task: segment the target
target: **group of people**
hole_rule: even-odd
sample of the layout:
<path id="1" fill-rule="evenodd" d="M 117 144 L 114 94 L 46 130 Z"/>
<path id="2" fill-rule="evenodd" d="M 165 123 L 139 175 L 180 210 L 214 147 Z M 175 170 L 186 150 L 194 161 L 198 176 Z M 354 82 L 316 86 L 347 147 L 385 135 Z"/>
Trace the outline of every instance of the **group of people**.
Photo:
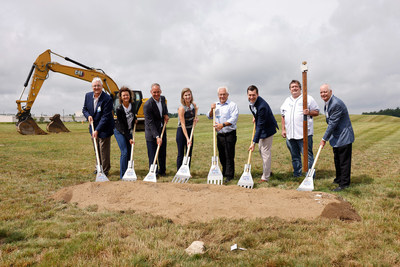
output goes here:
<path id="1" fill-rule="evenodd" d="M 106 176 L 110 169 L 110 139 L 113 133 L 121 150 L 120 165 L 120 177 L 122 178 L 128 166 L 129 152 L 133 143 L 132 133 L 136 119 L 136 111 L 132 103 L 131 91 L 126 87 L 121 88 L 119 94 L 120 105 L 116 110 L 117 118 L 115 122 L 112 114 L 113 102 L 111 97 L 102 91 L 102 80 L 95 77 L 92 82 L 92 92 L 86 94 L 83 112 L 88 121 L 94 123 L 94 132 L 90 130 L 93 140 L 97 140 L 100 153 L 100 159 Z M 307 95 L 307 108 L 303 109 L 303 98 L 300 81 L 292 80 L 289 85 L 290 94 L 280 108 L 281 114 L 281 135 L 285 140 L 292 159 L 293 176 L 298 177 L 302 175 L 303 130 L 303 120 L 307 120 L 308 130 L 308 167 L 313 165 L 313 117 L 318 116 L 320 111 L 318 105 L 312 96 Z M 354 139 L 354 134 L 347 109 L 343 102 L 332 94 L 332 90 L 327 83 L 320 86 L 320 96 L 325 103 L 324 110 L 328 127 L 320 143 L 323 148 L 328 140 L 333 148 L 336 173 L 334 183 L 338 185 L 333 191 L 341 191 L 350 185 L 352 146 Z M 227 183 L 234 178 L 235 170 L 235 147 L 237 139 L 236 129 L 239 112 L 237 104 L 229 99 L 229 92 L 227 87 L 219 87 L 217 91 L 218 101 L 212 104 L 207 117 L 215 120 L 214 128 L 217 132 L 217 144 L 223 177 Z M 143 106 L 145 121 L 145 137 L 149 162 L 149 166 L 153 163 L 158 145 L 159 147 L 157 176 L 166 176 L 167 133 L 162 130 L 169 120 L 167 104 L 159 84 L 154 82 L 151 86 L 151 96 Z M 259 94 L 259 90 L 254 84 L 246 88 L 250 111 L 253 115 L 255 130 L 253 141 L 248 150 L 253 152 L 257 143 L 263 163 L 263 173 L 259 182 L 267 182 L 272 174 L 271 169 L 271 153 L 274 134 L 280 129 L 268 103 Z M 193 101 L 192 91 L 188 88 L 184 88 L 181 93 L 181 105 L 178 110 L 178 126 L 176 136 L 176 141 L 178 150 L 177 163 L 177 171 L 181 167 L 185 152 L 193 143 L 191 133 L 198 120 L 197 115 L 198 107 Z M 191 149 L 188 156 L 191 157 Z"/>

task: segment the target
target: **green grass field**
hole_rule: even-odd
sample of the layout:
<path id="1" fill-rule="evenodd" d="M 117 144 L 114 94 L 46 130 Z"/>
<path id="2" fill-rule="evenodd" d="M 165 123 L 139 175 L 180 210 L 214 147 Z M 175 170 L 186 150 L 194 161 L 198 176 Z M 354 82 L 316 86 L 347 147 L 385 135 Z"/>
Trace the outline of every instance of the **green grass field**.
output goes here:
<path id="1" fill-rule="evenodd" d="M 218 219 L 205 223 L 195 223 L 187 225 L 174 224 L 168 219 L 149 215 L 138 215 L 134 211 L 120 212 L 97 212 L 95 208 L 79 209 L 76 205 L 57 202 L 48 198 L 61 188 L 94 180 L 95 156 L 87 129 L 89 124 L 67 123 L 70 133 L 41 136 L 24 136 L 17 133 L 13 124 L 0 123 L 0 266 L 177 266 L 391 266 L 400 264 L 400 118 L 381 116 L 352 115 L 351 118 L 357 139 L 353 146 L 352 183 L 349 189 L 336 194 L 350 202 L 362 218 L 360 222 L 348 222 L 327 219 L 286 221 L 276 218 L 259 219 L 251 221 Z M 194 135 L 194 148 L 190 183 L 205 183 L 210 166 L 213 151 L 211 122 L 202 115 Z M 272 167 L 274 175 L 270 182 L 261 186 L 295 190 L 302 179 L 293 179 L 290 156 L 280 132 L 274 136 Z M 236 147 L 236 180 L 230 184 L 237 183 L 247 159 L 252 128 L 251 115 L 241 115 L 238 124 L 238 141 Z M 335 174 L 332 149 L 328 144 L 321 154 L 317 164 L 315 187 L 318 191 L 330 192 Z M 176 172 L 176 147 L 175 138 L 177 119 L 171 119 L 167 127 L 168 144 L 167 153 L 167 176 L 160 182 L 170 182 Z M 135 169 L 140 180 L 148 173 L 147 153 L 143 131 L 136 134 Z M 114 137 L 112 137 L 111 168 L 109 179 L 115 181 L 119 179 L 119 150 Z M 202 255 L 188 256 L 183 250 L 196 240 L 204 240 L 207 251 Z M 326 127 L 323 115 L 315 119 L 314 152 L 317 148 Z M 254 180 L 258 180 L 262 172 L 260 157 L 257 150 L 252 159 L 252 172 Z M 232 253 L 229 247 L 235 243 L 249 250 Z M 41 129 L 45 129 L 45 124 L 40 124 Z"/>

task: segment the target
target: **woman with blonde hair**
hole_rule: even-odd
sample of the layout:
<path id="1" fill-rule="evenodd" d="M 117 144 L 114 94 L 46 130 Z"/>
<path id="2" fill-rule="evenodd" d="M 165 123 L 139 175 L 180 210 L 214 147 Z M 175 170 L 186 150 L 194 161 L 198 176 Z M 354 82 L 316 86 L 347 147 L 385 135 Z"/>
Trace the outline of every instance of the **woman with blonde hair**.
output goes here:
<path id="1" fill-rule="evenodd" d="M 187 149 L 190 144 L 192 148 L 189 153 L 190 159 L 193 149 L 193 137 L 192 140 L 192 144 L 190 141 L 190 135 L 193 128 L 198 121 L 197 116 L 197 112 L 198 108 L 193 101 L 193 97 L 192 92 L 189 88 L 184 88 L 181 92 L 181 105 L 178 109 L 178 125 L 176 137 L 176 141 L 178 150 L 177 163 L 177 171 L 181 167 L 182 163 L 185 153 L 185 147 L 187 151 Z"/>

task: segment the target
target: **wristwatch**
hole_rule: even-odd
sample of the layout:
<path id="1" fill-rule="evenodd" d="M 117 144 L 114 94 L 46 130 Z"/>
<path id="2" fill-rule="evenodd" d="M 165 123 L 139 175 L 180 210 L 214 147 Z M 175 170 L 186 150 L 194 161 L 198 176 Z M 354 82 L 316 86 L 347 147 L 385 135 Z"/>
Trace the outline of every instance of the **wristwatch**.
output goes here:
<path id="1" fill-rule="evenodd" d="M 225 127 L 225 123 L 222 123 L 223 127 Z"/>

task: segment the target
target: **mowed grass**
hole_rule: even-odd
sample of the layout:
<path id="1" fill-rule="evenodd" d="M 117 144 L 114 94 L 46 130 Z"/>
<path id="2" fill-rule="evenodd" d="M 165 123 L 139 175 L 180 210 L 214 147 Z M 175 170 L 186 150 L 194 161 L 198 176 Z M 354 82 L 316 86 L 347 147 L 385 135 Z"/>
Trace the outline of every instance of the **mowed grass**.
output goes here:
<path id="1" fill-rule="evenodd" d="M 94 180 L 95 156 L 87 129 L 89 124 L 67 123 L 70 133 L 41 136 L 24 136 L 17 133 L 13 124 L 0 124 L 0 266 L 110 266 L 335 266 L 387 266 L 400 265 L 400 119 L 395 117 L 351 115 L 357 141 L 353 144 L 352 184 L 348 190 L 336 194 L 351 203 L 363 219 L 359 222 L 348 222 L 326 219 L 285 221 L 278 218 L 257 219 L 251 221 L 218 219 L 207 223 L 175 224 L 168 219 L 150 215 L 138 215 L 134 211 L 118 212 L 97 212 L 97 208 L 78 209 L 76 205 L 57 202 L 48 198 L 61 188 Z M 192 178 L 188 183 L 205 183 L 213 154 L 211 121 L 202 115 L 195 130 L 193 158 L 191 169 Z M 254 187 L 275 187 L 295 191 L 302 179 L 293 179 L 290 156 L 280 132 L 275 135 L 273 143 L 273 179 L 267 184 L 257 185 Z M 238 141 L 236 147 L 236 180 L 229 184 L 236 184 L 247 160 L 252 126 L 251 115 L 240 115 L 238 126 Z M 316 167 L 317 171 L 315 184 L 316 190 L 330 192 L 335 174 L 332 150 L 329 144 L 322 152 Z M 167 151 L 167 176 L 159 182 L 170 182 L 176 172 L 176 157 L 177 153 L 175 139 L 177 119 L 171 119 L 167 127 L 168 144 Z M 148 172 L 147 152 L 144 139 L 144 132 L 137 132 L 134 160 L 135 170 L 141 180 Z M 119 177 L 119 150 L 114 137 L 112 137 L 112 169 L 109 178 L 115 182 Z M 205 241 L 206 251 L 204 255 L 188 256 L 183 250 L 196 240 Z M 318 149 L 319 142 L 326 128 L 324 116 L 318 116 L 315 121 L 314 152 Z M 261 160 L 257 150 L 253 155 L 251 164 L 253 177 L 257 182 L 262 172 Z M 248 250 L 231 252 L 229 247 L 235 243 Z"/>

